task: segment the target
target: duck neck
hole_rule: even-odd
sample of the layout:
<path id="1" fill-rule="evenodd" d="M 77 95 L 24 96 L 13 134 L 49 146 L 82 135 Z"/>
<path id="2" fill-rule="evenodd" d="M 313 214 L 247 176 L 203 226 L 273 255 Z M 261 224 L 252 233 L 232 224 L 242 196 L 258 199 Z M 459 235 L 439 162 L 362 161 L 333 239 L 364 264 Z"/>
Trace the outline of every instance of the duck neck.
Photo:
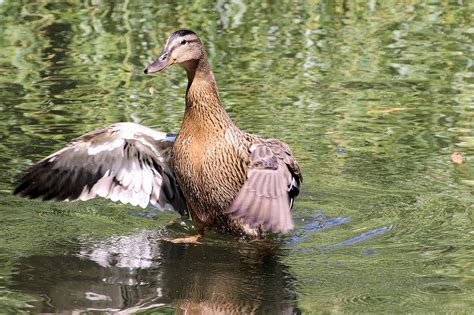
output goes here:
<path id="1" fill-rule="evenodd" d="M 203 53 L 202 57 L 197 61 L 184 65 L 187 73 L 188 81 L 188 85 L 186 95 L 186 106 L 183 121 L 183 126 L 185 121 L 194 126 L 210 127 L 211 132 L 217 131 L 216 129 L 221 129 L 226 128 L 233 123 L 220 102 L 216 82 L 208 61 L 206 55 Z"/>

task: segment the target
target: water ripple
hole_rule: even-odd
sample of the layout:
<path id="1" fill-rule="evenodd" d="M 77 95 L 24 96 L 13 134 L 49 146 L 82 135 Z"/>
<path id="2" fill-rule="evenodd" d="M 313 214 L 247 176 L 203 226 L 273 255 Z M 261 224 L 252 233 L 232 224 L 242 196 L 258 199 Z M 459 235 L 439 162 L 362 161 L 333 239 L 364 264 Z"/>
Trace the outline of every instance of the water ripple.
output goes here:
<path id="1" fill-rule="evenodd" d="M 343 246 L 347 246 L 366 241 L 389 232 L 393 227 L 393 225 L 388 225 L 390 226 L 385 226 L 373 229 L 368 231 L 349 239 L 340 242 L 335 244 L 322 246 L 322 248 L 326 248 L 326 249 L 338 247 Z"/>

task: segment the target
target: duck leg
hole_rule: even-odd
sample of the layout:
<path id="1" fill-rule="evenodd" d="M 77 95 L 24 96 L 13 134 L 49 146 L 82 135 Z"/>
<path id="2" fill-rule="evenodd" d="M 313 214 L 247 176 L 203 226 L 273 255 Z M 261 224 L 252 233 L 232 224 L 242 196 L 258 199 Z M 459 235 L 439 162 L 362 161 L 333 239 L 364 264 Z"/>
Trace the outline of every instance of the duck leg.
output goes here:
<path id="1" fill-rule="evenodd" d="M 170 239 L 169 241 L 175 244 L 201 244 L 200 240 L 204 237 L 203 236 L 202 234 L 198 234 L 196 235 L 180 238 Z"/>
<path id="2" fill-rule="evenodd" d="M 203 238 L 204 234 L 204 228 L 201 224 L 198 228 L 196 235 L 186 237 L 171 239 L 168 240 L 171 242 L 177 244 L 201 244 L 200 240 Z"/>

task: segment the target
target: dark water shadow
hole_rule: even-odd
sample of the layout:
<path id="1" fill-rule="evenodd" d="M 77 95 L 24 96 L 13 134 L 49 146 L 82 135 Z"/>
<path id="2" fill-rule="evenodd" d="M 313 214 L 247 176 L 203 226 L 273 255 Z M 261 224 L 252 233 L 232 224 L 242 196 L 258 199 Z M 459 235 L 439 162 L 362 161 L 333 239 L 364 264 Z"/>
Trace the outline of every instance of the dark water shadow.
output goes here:
<path id="1" fill-rule="evenodd" d="M 67 254 L 48 256 L 31 256 L 19 260 L 12 276 L 10 289 L 41 296 L 41 301 L 30 303 L 33 307 L 28 311 L 39 312 L 105 311 L 130 313 L 142 310 L 192 314 L 239 313 L 290 314 L 299 313 L 296 303 L 297 294 L 296 281 L 287 267 L 281 260 L 286 254 L 276 241 L 241 243 L 234 241 L 213 241 L 198 245 L 174 244 L 166 241 L 158 240 L 157 233 L 148 231 L 129 236 L 111 238 L 99 243 L 83 245 L 80 249 Z"/>

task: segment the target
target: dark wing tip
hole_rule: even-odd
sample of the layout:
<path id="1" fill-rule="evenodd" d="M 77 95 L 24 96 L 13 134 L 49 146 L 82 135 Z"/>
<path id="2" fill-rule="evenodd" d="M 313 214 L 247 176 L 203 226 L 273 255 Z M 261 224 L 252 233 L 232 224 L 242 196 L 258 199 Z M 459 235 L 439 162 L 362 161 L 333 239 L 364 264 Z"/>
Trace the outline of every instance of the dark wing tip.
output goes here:
<path id="1" fill-rule="evenodd" d="M 92 183 L 96 182 L 104 174 L 99 169 L 95 174 L 90 172 L 84 171 L 79 173 L 73 168 L 67 169 L 55 168 L 55 162 L 48 159 L 40 161 L 28 168 L 20 178 L 17 186 L 12 193 L 22 197 L 27 197 L 31 199 L 41 198 L 44 200 L 50 200 L 54 199 L 60 201 L 68 199 L 73 200 L 77 199 L 83 191 L 84 187 L 91 187 Z"/>
<path id="2" fill-rule="evenodd" d="M 28 187 L 28 183 L 20 180 L 17 185 L 15 189 L 13 191 L 13 195 L 15 195 L 24 196 L 24 192 L 27 187 Z"/>
<path id="3" fill-rule="evenodd" d="M 38 190 L 38 185 L 35 179 L 38 177 L 38 173 L 41 174 L 40 168 L 41 169 L 45 167 L 43 166 L 47 163 L 46 160 L 42 160 L 31 166 L 27 169 L 19 176 L 17 181 L 17 185 L 13 192 L 14 195 L 18 195 L 24 197 L 28 197 L 33 199 L 38 197 L 42 194 Z"/>

